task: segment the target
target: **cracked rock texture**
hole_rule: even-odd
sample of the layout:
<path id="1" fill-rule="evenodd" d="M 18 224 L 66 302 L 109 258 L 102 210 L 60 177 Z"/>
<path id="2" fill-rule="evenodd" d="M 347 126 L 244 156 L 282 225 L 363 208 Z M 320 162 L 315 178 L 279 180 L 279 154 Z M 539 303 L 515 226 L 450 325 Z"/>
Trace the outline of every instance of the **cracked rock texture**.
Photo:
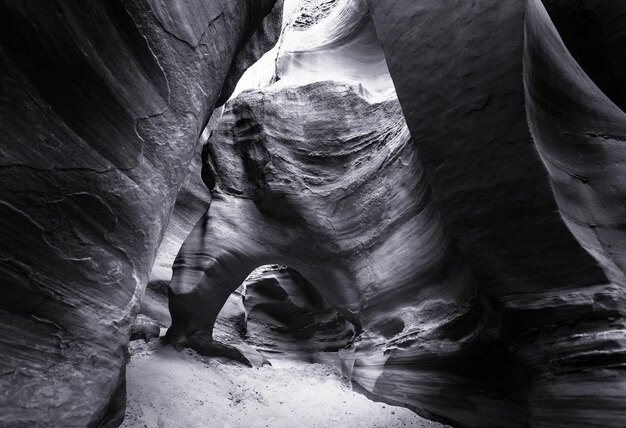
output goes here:
<path id="1" fill-rule="evenodd" d="M 0 152 L 0 274 L 3 278 L 0 305 L 0 426 L 90 426 L 119 424 L 124 412 L 124 368 L 130 331 L 162 233 L 200 135 L 216 103 L 227 99 L 242 71 L 273 45 L 280 31 L 282 1 L 139 1 L 125 0 L 69 2 L 59 1 L 16 2 L 0 1 L 0 120 L 4 134 Z"/>

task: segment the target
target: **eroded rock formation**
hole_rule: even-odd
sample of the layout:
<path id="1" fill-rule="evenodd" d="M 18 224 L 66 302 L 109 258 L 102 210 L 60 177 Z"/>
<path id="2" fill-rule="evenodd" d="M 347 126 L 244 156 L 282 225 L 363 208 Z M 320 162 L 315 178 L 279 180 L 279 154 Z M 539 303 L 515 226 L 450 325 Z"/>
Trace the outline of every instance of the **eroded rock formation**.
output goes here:
<path id="1" fill-rule="evenodd" d="M 626 3 L 603 0 L 542 0 L 567 49 L 595 85 L 619 107 L 623 110 L 626 106 L 626 53 L 623 48 L 626 41 L 626 30 L 622 24 L 626 18 Z"/>
<path id="2" fill-rule="evenodd" d="M 497 332 L 476 293 L 476 281 L 456 253 L 430 195 L 419 159 L 406 129 L 399 105 L 394 98 L 381 102 L 369 103 L 362 88 L 334 82 L 319 82 L 301 86 L 273 88 L 244 92 L 227 104 L 221 121 L 208 142 L 210 165 L 215 182 L 210 209 L 185 242 L 175 264 L 170 293 L 170 307 L 173 323 L 167 338 L 176 345 L 205 343 L 223 303 L 255 267 L 271 263 L 286 265 L 300 273 L 362 335 L 352 353 L 357 352 L 354 379 L 384 396 L 391 390 L 392 378 L 380 378 L 387 365 L 399 365 L 405 378 L 404 385 L 426 401 L 437 399 L 419 386 L 425 377 L 447 389 L 460 382 L 443 372 L 436 378 L 437 367 L 429 367 L 419 378 L 415 361 L 392 361 L 412 353 L 452 364 L 440 349 L 447 343 L 450 358 L 479 337 L 482 345 L 492 350 Z M 504 383 L 501 371 L 496 372 L 500 359 L 490 360 L 488 352 L 466 353 L 465 367 L 481 366 L 488 360 L 495 375 Z"/>
<path id="3" fill-rule="evenodd" d="M 527 13 L 524 70 L 528 122 L 540 156 L 546 167 L 563 221 L 577 241 L 603 270 L 604 276 L 596 282 L 580 283 L 576 288 L 569 284 L 566 290 L 559 293 L 559 303 L 555 302 L 555 290 L 543 298 L 542 306 L 550 309 L 557 321 L 542 331 L 524 353 L 535 368 L 535 381 L 530 392 L 532 417 L 547 426 L 574 424 L 586 425 L 619 426 L 626 424 L 626 377 L 623 372 L 626 362 L 626 292 L 626 226 L 623 221 L 626 205 L 626 115 L 591 81 L 569 53 L 540 3 L 532 1 Z M 537 342 L 544 343 L 542 352 L 537 352 Z"/>
<path id="4" fill-rule="evenodd" d="M 569 55 L 540 2 L 492 1 L 478 3 L 411 2 L 399 0 L 387 2 L 370 2 L 376 26 L 407 122 L 429 177 L 435 201 L 464 257 L 499 314 L 516 362 L 524 371 L 528 399 L 523 402 L 529 422 L 534 426 L 623 426 L 624 378 L 624 307 L 623 273 L 619 267 L 623 251 L 612 240 L 620 241 L 620 226 L 610 218 L 623 214 L 623 202 L 617 202 L 624 186 L 610 180 L 620 181 L 623 158 L 618 143 L 613 143 L 622 120 L 616 108 L 610 104 Z M 614 174 L 595 191 L 587 184 L 590 167 L 597 174 Z M 445 57 L 434 54 L 444 49 Z M 446 31 L 453 24 L 456 32 Z"/>
<path id="5" fill-rule="evenodd" d="M 316 25 L 326 30 L 301 34 L 296 40 L 308 40 L 310 50 L 285 34 L 274 56 L 265 56 L 228 105 L 207 145 L 206 177 L 214 199 L 207 213 L 186 241 L 177 259 L 169 300 L 173 323 L 167 337 L 179 346 L 199 337 L 209 337 L 221 305 L 252 269 L 266 263 L 282 263 L 298 271 L 355 329 L 357 337 L 348 341 L 339 356 L 355 384 L 376 397 L 402 404 L 428 416 L 462 426 L 620 426 L 624 424 L 625 305 L 624 282 L 622 111 L 607 98 L 569 54 L 541 2 L 497 1 L 475 2 L 403 1 L 369 2 L 371 16 L 364 2 L 346 0 Z M 372 67 L 360 75 L 360 60 Z M 620 91 L 606 89 L 617 103 Z"/>
<path id="6" fill-rule="evenodd" d="M 298 40 L 317 40 L 309 53 L 286 35 L 276 61 L 276 79 L 267 81 L 271 85 L 242 92 L 228 103 L 205 148 L 207 159 L 204 176 L 212 191 L 211 207 L 183 245 L 175 264 L 169 299 L 173 322 L 167 336 L 174 345 L 205 346 L 223 303 L 255 267 L 270 263 L 285 264 L 303 276 L 344 319 L 351 322 L 357 336 L 347 338 L 341 357 L 346 374 L 372 394 L 402 403 L 427 415 L 452 420 L 468 419 L 471 412 L 481 421 L 480 413 L 495 403 L 500 423 L 512 422 L 515 413 L 504 399 L 480 398 L 492 389 L 504 391 L 513 380 L 507 349 L 500 344 L 498 327 L 472 273 L 461 258 L 432 199 L 424 171 L 408 131 L 364 2 L 345 1 L 320 25 L 333 30 L 298 35 Z M 357 75 L 361 61 L 370 64 L 367 74 Z M 331 81 L 323 71 L 332 63 Z M 321 352 L 321 347 L 309 350 L 309 355 Z M 466 404 L 450 405 L 449 399 Z M 251 71 L 263 76 L 263 69 Z M 325 42 L 321 34 L 331 35 Z"/>
<path id="7" fill-rule="evenodd" d="M 125 348 L 161 235 L 197 141 L 216 102 L 226 100 L 242 72 L 275 42 L 280 30 L 282 1 L 83 1 L 77 2 L 53 1 L 0 1 L 0 118 L 4 137 L 0 153 L 0 274 L 2 278 L 0 305 L 0 426 L 88 426 L 119 422 L 123 416 Z"/>
<path id="8" fill-rule="evenodd" d="M 626 305 L 625 148 L 626 134 L 623 5 L 611 0 L 453 0 L 306 0 L 287 9 L 294 11 L 276 45 L 252 66 L 279 36 L 281 1 L 192 1 L 0 2 L 0 118 L 7 141 L 0 150 L 0 272 L 4 278 L 1 300 L 0 425 L 114 425 L 124 407 L 125 348 L 146 282 L 151 283 L 132 333 L 134 338 L 152 337 L 165 325 L 170 343 L 254 365 L 265 365 L 269 356 L 331 362 L 364 394 L 408 407 L 425 416 L 459 426 L 618 427 L 626 426 Z M 170 263 L 185 237 L 170 285 Z M 226 104 L 206 126 L 215 105 Z M 288 266 L 254 271 L 265 264 Z"/>
<path id="9" fill-rule="evenodd" d="M 276 359 L 285 354 L 289 359 L 298 356 L 307 361 L 324 360 L 324 353 L 336 352 L 345 347 L 349 341 L 353 340 L 355 335 L 353 326 L 332 308 L 318 291 L 295 270 L 281 266 L 268 266 L 256 271 L 246 280 L 244 304 L 246 317 L 245 322 L 245 337 L 250 344 Z"/>

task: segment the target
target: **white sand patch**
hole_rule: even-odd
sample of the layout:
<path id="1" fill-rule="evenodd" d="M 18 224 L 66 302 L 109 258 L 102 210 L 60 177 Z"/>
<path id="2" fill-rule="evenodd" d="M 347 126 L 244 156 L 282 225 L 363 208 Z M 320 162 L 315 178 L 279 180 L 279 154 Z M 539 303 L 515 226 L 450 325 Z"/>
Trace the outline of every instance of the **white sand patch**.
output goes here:
<path id="1" fill-rule="evenodd" d="M 371 401 L 347 387 L 331 367 L 318 364 L 276 362 L 273 367 L 251 368 L 229 361 L 201 356 L 192 351 L 177 352 L 170 347 L 162 347 L 157 339 L 148 344 L 137 341 L 131 343 L 131 360 L 127 368 L 128 403 L 123 427 L 243 427 L 247 428 L 266 427 L 376 427 L 385 428 L 409 426 L 414 427 L 443 427 L 439 424 L 423 419 L 409 410 Z"/>

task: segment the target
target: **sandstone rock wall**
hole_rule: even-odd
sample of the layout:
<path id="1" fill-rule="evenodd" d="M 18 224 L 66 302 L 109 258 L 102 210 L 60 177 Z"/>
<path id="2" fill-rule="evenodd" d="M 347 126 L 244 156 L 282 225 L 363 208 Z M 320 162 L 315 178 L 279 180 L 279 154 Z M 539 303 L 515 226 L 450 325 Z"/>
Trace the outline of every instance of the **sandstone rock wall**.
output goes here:
<path id="1" fill-rule="evenodd" d="M 208 144 L 206 169 L 211 176 L 213 203 L 179 253 L 169 299 L 174 323 L 167 336 L 180 345 L 196 336 L 209 336 L 222 303 L 253 268 L 264 263 L 282 263 L 299 271 L 355 329 L 357 336 L 348 341 L 339 356 L 356 386 L 372 396 L 410 407 L 421 414 L 460 426 L 622 426 L 624 422 L 624 295 L 622 111 L 605 96 L 569 53 L 539 1 L 415 2 L 396 0 L 369 3 L 371 14 L 362 2 L 346 0 L 316 25 L 329 31 L 302 35 L 312 48 L 311 53 L 284 35 L 284 50 L 256 65 L 259 79 L 226 105 L 224 115 Z M 361 59 L 372 66 L 384 51 L 387 65 L 359 74 Z M 614 23 L 600 22 L 608 40 L 620 39 Z M 618 104 L 619 89 L 604 88 Z M 261 69 L 271 63 L 273 75 Z"/>
<path id="2" fill-rule="evenodd" d="M 425 416 L 460 426 L 621 427 L 626 424 L 625 180 L 624 6 L 612 0 L 543 0 L 512 0 L 454 1 L 426 0 L 327 0 L 297 5 L 276 47 L 255 64 L 235 90 L 239 76 L 279 38 L 281 1 L 47 1 L 17 2 L 0 0 L 0 121 L 5 141 L 0 150 L 0 273 L 4 279 L 0 301 L 0 426 L 116 425 L 123 410 L 125 349 L 147 280 L 153 280 L 141 311 L 169 328 L 167 337 L 174 346 L 192 346 L 253 365 L 265 363 L 263 355 L 335 361 L 360 392 L 407 407 Z M 174 266 L 167 315 L 164 291 L 173 257 L 188 233 Z M 155 335 L 156 323 L 142 317 L 135 336 Z M 256 267 L 269 264 L 288 265 L 290 274 L 272 268 L 242 282 Z M 214 106 L 226 102 L 224 108 L 207 127 Z"/>
<path id="3" fill-rule="evenodd" d="M 605 98 L 567 52 L 542 5 L 536 1 L 460 2 L 410 2 L 400 0 L 370 3 L 376 26 L 403 110 L 428 175 L 435 200 L 465 260 L 496 308 L 516 363 L 523 371 L 526 388 L 528 423 L 534 426 L 623 426 L 624 378 L 620 373 L 624 363 L 624 303 L 621 226 L 611 218 L 623 216 L 622 184 L 620 137 L 621 112 Z M 591 172 L 600 179 L 597 190 L 588 185 Z"/>
<path id="4" fill-rule="evenodd" d="M 516 374 L 490 308 L 451 237 L 434 202 L 417 150 L 409 135 L 379 44 L 365 3 L 350 0 L 340 3 L 335 11 L 317 25 L 330 30 L 308 34 L 285 33 L 275 65 L 279 79 L 260 88 L 243 91 L 228 103 L 206 145 L 205 175 L 213 186 L 211 207 L 186 240 L 176 260 L 170 291 L 170 306 L 173 322 L 167 336 L 176 346 L 206 344 L 224 302 L 254 268 L 273 262 L 291 267 L 307 280 L 341 316 L 353 324 L 355 332 L 338 357 L 354 383 L 380 398 L 397 401 L 431 417 L 474 424 L 485 420 L 484 412 L 502 424 L 516 424 L 516 404 L 495 394 L 506 390 Z M 256 344 L 271 341 L 276 348 L 298 356 L 291 343 L 282 343 L 268 334 L 256 340 Z M 303 40 L 316 40 L 307 52 Z M 320 353 L 322 347 L 319 343 L 308 354 Z M 363 61 L 371 65 L 364 71 L 358 67 Z M 252 284 L 245 293 L 255 292 Z"/>
<path id="5" fill-rule="evenodd" d="M 626 229 L 623 220 L 626 209 L 626 114 L 606 96 L 586 74 L 569 53 L 541 3 L 532 1 L 527 12 L 524 64 L 524 79 L 528 122 L 539 154 L 549 175 L 554 195 L 564 223 L 578 242 L 602 268 L 608 280 L 598 285 L 590 284 L 571 289 L 556 296 L 553 292 L 544 305 L 555 314 L 562 313 L 562 322 L 544 330 L 524 353 L 530 357 L 536 374 L 530 393 L 530 417 L 545 426 L 588 425 L 619 426 L 625 423 L 626 378 L 623 369 L 626 359 L 626 295 L 625 291 L 626 243 Z M 537 341 L 544 343 L 542 352 L 536 352 Z"/>
<path id="6" fill-rule="evenodd" d="M 4 134 L 0 157 L 0 274 L 3 278 L 0 302 L 0 426 L 85 426 L 119 422 L 123 415 L 125 349 L 154 256 L 170 212 L 199 137 L 217 100 L 225 100 L 245 67 L 257 59 L 277 39 L 281 20 L 281 1 L 129 1 L 0 1 L 0 120 Z"/>

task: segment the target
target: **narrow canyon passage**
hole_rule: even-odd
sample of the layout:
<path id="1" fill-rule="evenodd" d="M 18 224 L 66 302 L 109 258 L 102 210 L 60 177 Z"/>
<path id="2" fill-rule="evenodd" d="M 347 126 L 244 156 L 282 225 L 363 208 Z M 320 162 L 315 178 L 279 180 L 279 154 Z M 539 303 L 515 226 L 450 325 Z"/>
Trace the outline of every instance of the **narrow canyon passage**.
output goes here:
<path id="1" fill-rule="evenodd" d="M 407 409 L 371 401 L 361 394 L 352 391 L 330 366 L 319 364 L 275 361 L 273 365 L 252 369 L 230 361 L 203 357 L 190 350 L 178 353 L 171 348 L 160 348 L 156 340 L 147 344 L 131 341 L 131 361 L 127 368 L 128 403 L 125 420 L 121 427 L 204 427 L 208 426 L 225 427 L 276 428 L 299 426 L 322 428 L 333 426 L 351 428 L 363 427 L 382 428 L 402 427 L 439 428 L 443 425 L 422 418 Z"/>
<path id="2" fill-rule="evenodd" d="M 352 325 L 332 310 L 317 291 L 295 271 L 284 266 L 268 265 L 255 270 L 231 296 L 220 312 L 215 323 L 214 337 L 224 344 L 243 350 L 255 367 L 249 367 L 232 357 L 203 356 L 189 349 L 179 352 L 164 343 L 163 329 L 146 343 L 143 336 L 129 343 L 130 361 L 127 367 L 127 409 L 123 427 L 208 426 L 238 427 L 292 427 L 297 420 L 298 426 L 311 427 L 444 427 L 438 423 L 420 417 L 408 409 L 370 400 L 364 395 L 354 391 L 345 375 L 349 375 L 349 369 L 336 353 L 355 337 Z M 264 358 L 254 360 L 250 352 L 261 352 Z"/>
<path id="3" fill-rule="evenodd" d="M 0 427 L 386 427 L 624 428 L 626 417 L 626 2 L 611 0 L 0 0 L 0 416 Z"/>

